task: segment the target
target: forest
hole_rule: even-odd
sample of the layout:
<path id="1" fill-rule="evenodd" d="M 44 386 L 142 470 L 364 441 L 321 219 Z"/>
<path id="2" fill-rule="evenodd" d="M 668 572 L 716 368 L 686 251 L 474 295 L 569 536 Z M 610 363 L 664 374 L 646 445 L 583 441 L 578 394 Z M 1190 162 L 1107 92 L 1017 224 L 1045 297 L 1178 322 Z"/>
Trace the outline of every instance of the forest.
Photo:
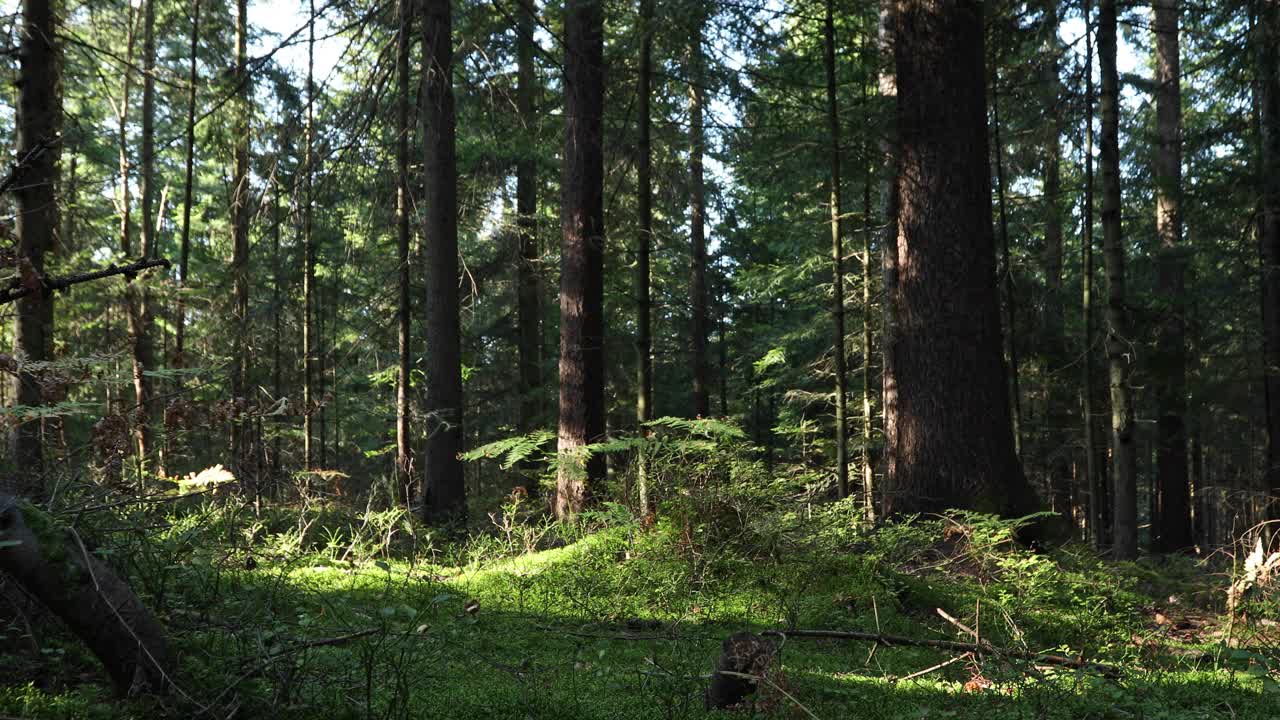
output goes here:
<path id="1" fill-rule="evenodd" d="M 0 720 L 167 718 L 696 718 L 1271 719 L 1280 707 L 1280 0 L 320 0 L 11 0 L 0 4 L 0 139 L 0 567 Z"/>

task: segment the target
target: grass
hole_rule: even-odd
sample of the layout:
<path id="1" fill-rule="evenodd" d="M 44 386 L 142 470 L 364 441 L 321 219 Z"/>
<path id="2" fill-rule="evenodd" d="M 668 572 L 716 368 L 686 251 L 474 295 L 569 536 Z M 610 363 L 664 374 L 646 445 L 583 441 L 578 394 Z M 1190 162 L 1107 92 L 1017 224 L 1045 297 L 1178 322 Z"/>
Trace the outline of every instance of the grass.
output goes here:
<path id="1" fill-rule="evenodd" d="M 170 698 L 117 701 L 108 696 L 106 677 L 77 642 L 37 613 L 39 650 L 23 645 L 19 624 L 11 625 L 0 661 L 0 716 L 26 718 L 260 717 L 276 718 L 544 718 L 623 719 L 728 717 L 909 718 L 1138 718 L 1171 720 L 1280 717 L 1273 656 L 1224 649 L 1221 580 L 1189 560 L 1113 566 L 1073 546 L 1038 555 L 1009 542 L 1010 525 L 979 516 L 902 523 L 870 531 L 856 528 L 853 509 L 836 503 L 799 514 L 775 507 L 756 516 L 674 511 L 649 527 L 615 506 L 571 529 L 548 529 L 526 515 L 508 519 L 504 530 L 449 542 L 394 511 L 372 514 L 338 506 L 270 507 L 256 518 L 245 505 L 229 502 L 170 508 L 122 518 L 135 526 L 161 526 L 159 533 L 98 531 L 99 551 L 129 571 L 135 587 L 162 618 L 181 657 L 179 692 Z M 786 641 L 778 666 L 751 705 L 729 714 L 704 710 L 702 693 L 723 639 L 734 632 L 787 627 L 868 630 L 932 639 L 969 639 L 936 612 L 940 607 L 996 645 L 1083 655 L 1127 668 L 1118 680 L 985 656 L 965 658 L 919 677 L 898 680 L 954 658 L 941 651 L 798 638 Z M 525 550 L 531 536 L 542 549 Z"/>

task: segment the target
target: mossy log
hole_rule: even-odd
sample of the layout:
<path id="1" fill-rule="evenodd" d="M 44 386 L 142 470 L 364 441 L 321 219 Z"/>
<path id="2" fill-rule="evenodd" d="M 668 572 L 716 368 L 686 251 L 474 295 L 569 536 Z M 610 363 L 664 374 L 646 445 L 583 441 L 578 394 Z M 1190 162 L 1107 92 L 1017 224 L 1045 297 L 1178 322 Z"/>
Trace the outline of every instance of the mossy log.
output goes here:
<path id="1" fill-rule="evenodd" d="M 173 661 L 162 625 L 131 589 L 110 567 L 91 554 L 73 532 L 59 525 L 50 515 L 15 497 L 0 495 L 0 572 L 4 572 L 66 623 L 103 664 L 119 696 L 166 693 L 173 677 Z"/>

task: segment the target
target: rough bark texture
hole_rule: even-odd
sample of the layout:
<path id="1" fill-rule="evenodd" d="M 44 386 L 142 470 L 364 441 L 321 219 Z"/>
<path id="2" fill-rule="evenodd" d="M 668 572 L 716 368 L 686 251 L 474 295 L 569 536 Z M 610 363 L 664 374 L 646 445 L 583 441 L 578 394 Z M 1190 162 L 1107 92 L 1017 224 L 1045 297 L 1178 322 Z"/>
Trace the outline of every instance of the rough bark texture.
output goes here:
<path id="1" fill-rule="evenodd" d="M 894 49 L 898 95 L 898 208 L 897 283 L 894 293 L 898 324 L 893 335 L 893 368 L 897 387 L 896 430 L 889 448 L 886 512 L 930 512 L 954 508 L 968 508 L 1010 515 L 1031 511 L 1035 504 L 1014 451 L 1009 410 L 1009 396 L 1003 362 L 991 216 L 989 152 L 987 139 L 982 5 L 952 0 L 899 0 L 895 15 Z"/>
<path id="2" fill-rule="evenodd" d="M 400 0 L 397 46 L 397 136 L 396 153 L 397 175 L 397 220 L 398 314 L 397 319 L 398 365 L 396 401 L 396 485 L 407 507 L 411 503 L 413 493 L 412 460 L 409 426 L 410 417 L 411 315 L 409 253 L 410 239 L 409 116 L 410 94 L 410 72 L 409 57 L 416 0 Z"/>
<path id="3" fill-rule="evenodd" d="M 1179 45 L 1180 0 L 1154 0 L 1157 129 L 1158 147 L 1155 159 L 1156 227 L 1159 240 L 1158 277 L 1159 294 L 1165 304 L 1158 329 L 1155 368 L 1157 419 L 1156 517 L 1152 519 L 1154 549 L 1168 553 L 1193 546 L 1187 462 L 1187 442 L 1184 418 L 1186 414 L 1186 327 L 1185 294 L 1186 250 L 1182 239 L 1181 200 L 1181 107 Z"/>
<path id="4" fill-rule="evenodd" d="M 894 0 L 880 0 L 877 36 L 880 65 L 878 80 L 878 93 L 881 99 L 881 140 L 880 147 L 883 165 L 880 190 L 883 231 L 881 237 L 882 307 L 881 330 L 881 385 L 885 460 L 884 471 L 887 476 L 888 449 L 894 445 L 897 432 L 897 386 L 893 368 L 894 337 L 896 330 L 897 242 L 897 217 L 899 202 L 897 178 L 897 147 L 896 82 L 894 74 L 893 26 Z M 883 505 L 878 488 L 864 489 L 868 519 L 873 521 Z"/>
<path id="5" fill-rule="evenodd" d="M 849 495 L 847 431 L 847 375 L 845 345 L 844 274 L 841 211 L 841 157 L 840 123 L 836 89 L 834 13 L 833 0 L 827 0 L 825 4 L 824 31 L 824 60 L 826 80 L 827 114 L 831 160 L 829 184 L 830 228 L 832 247 L 833 297 L 832 301 L 834 370 L 835 376 L 835 433 L 837 486 L 840 498 Z"/>
<path id="6" fill-rule="evenodd" d="M 639 230 L 637 240 L 637 258 L 635 284 L 637 311 L 636 351 L 637 355 L 637 385 L 636 414 L 641 433 L 645 433 L 644 423 L 653 419 L 653 377 L 651 303 L 651 251 L 653 218 L 652 203 L 651 110 L 652 54 L 654 14 L 654 0 L 640 0 L 641 43 L 640 48 L 637 112 L 639 129 L 637 155 L 637 198 Z M 637 459 L 637 478 L 638 504 L 642 512 L 647 512 L 649 504 L 646 460 L 642 452 Z"/>
<path id="7" fill-rule="evenodd" d="M 314 199 L 313 192 L 315 164 L 314 142 L 315 138 L 314 109 L 315 92 L 314 69 L 315 23 L 311 21 L 308 25 L 308 52 L 306 125 L 303 178 L 303 251 L 304 267 L 303 278 L 304 314 L 302 332 L 303 342 L 303 465 L 306 470 L 314 469 L 316 458 L 314 439 L 314 415 L 317 396 L 314 386 L 316 377 L 315 276 L 315 262 L 316 256 L 313 232 L 314 220 Z M 310 17 L 316 17 L 315 0 L 310 0 Z"/>
<path id="8" fill-rule="evenodd" d="M 604 240 L 602 123 L 603 115 L 603 9 L 601 0 L 568 0 L 565 9 L 565 141 L 563 161 L 560 301 L 561 323 L 559 372 L 560 378 L 558 450 L 561 457 L 554 508 L 557 518 L 571 517 L 584 507 L 594 484 L 603 479 L 605 467 L 603 455 L 583 462 L 581 447 L 603 438 L 605 430 L 604 391 L 603 253 Z"/>
<path id="9" fill-rule="evenodd" d="M 1092 78 L 1093 62 L 1093 32 L 1086 31 L 1086 51 L 1085 136 L 1084 169 L 1085 181 L 1082 212 L 1082 312 L 1083 319 L 1082 404 L 1086 483 L 1089 489 L 1088 516 L 1090 535 L 1095 548 L 1100 549 L 1106 544 L 1109 533 L 1108 515 L 1109 497 L 1105 481 L 1098 468 L 1098 455 L 1094 421 L 1094 390 L 1093 377 L 1094 333 L 1093 329 L 1094 225 L 1094 86 Z M 1083 0 L 1083 12 L 1088 25 L 1092 25 L 1093 9 L 1091 0 Z"/>
<path id="10" fill-rule="evenodd" d="M 1008 362 L 1009 393 L 1011 404 L 1010 411 L 1015 453 L 1021 459 L 1022 452 L 1020 369 L 1017 336 L 1017 302 L 1010 248 L 1006 194 L 1006 181 L 1003 162 L 1004 152 L 1001 138 L 1000 99 L 1000 81 L 998 72 L 992 72 L 992 109 L 994 140 L 994 152 L 998 206 L 1001 265 L 1000 273 L 1005 317 L 1005 351 Z"/>
<path id="11" fill-rule="evenodd" d="M 520 375 L 520 427 L 522 432 L 532 432 L 543 422 L 542 381 L 541 363 L 542 307 L 539 280 L 540 255 L 537 233 L 537 162 L 532 148 L 537 141 L 536 128 L 534 46 L 535 19 L 532 0 L 519 0 L 517 21 L 517 108 L 528 149 L 523 150 L 516 167 L 516 204 L 519 253 L 517 269 L 517 304 Z M 527 491 L 537 490 L 536 474 L 529 468 L 524 481 Z"/>
<path id="12" fill-rule="evenodd" d="M 233 362 L 231 382 L 231 396 L 239 403 L 247 394 L 248 334 L 249 253 L 250 189 L 249 166 L 250 124 L 249 120 L 251 91 L 248 86 L 247 23 L 247 0 L 237 0 L 236 61 L 236 85 L 240 88 L 235 127 L 234 172 L 231 203 L 231 216 L 233 251 L 231 270 L 233 281 Z M 244 480 L 248 469 L 245 442 L 245 429 L 239 416 L 232 419 L 232 461 L 235 465 L 237 476 Z"/>
<path id="13" fill-rule="evenodd" d="M 1121 224 L 1121 189 L 1119 147 L 1119 86 L 1116 62 L 1117 25 L 1115 0 L 1102 0 L 1099 6 L 1098 40 L 1101 81 L 1101 105 L 1102 125 L 1100 141 L 1103 188 L 1102 222 L 1103 226 L 1105 272 L 1107 281 L 1106 340 L 1111 406 L 1111 436 L 1113 505 L 1113 550 L 1117 559 L 1133 559 L 1137 554 L 1136 451 L 1134 433 L 1134 412 L 1129 381 L 1131 351 L 1128 312 L 1125 300 L 1125 250 Z"/>
<path id="14" fill-rule="evenodd" d="M 0 569 L 63 620 L 102 662 L 118 695 L 163 694 L 170 688 L 175 662 L 169 651 L 163 627 L 120 577 L 90 552 L 75 533 L 58 526 L 50 516 L 10 496 L 0 495 Z"/>
<path id="15" fill-rule="evenodd" d="M 1280 519 L 1280 466 L 1280 0 L 1264 0 L 1260 20 L 1262 36 L 1258 70 L 1261 137 L 1261 179 L 1262 211 L 1259 230 L 1263 267 L 1264 374 L 1268 444 L 1267 486 L 1273 499 L 1270 512 L 1272 518 Z"/>
<path id="16" fill-rule="evenodd" d="M 424 515 L 434 521 L 457 521 L 465 515 L 465 489 L 463 471 L 459 456 L 463 448 L 463 403 L 458 286 L 457 191 L 454 96 L 452 86 L 452 20 L 450 0 L 424 0 L 423 12 L 424 94 L 422 104 L 425 157 L 425 263 L 427 292 L 426 313 L 426 429 L 428 437 L 424 457 L 425 498 Z"/>
<path id="17" fill-rule="evenodd" d="M 52 250 L 60 223 L 57 191 L 62 121 L 61 80 L 61 55 L 56 34 L 58 3 L 47 0 L 23 0 L 21 42 L 18 54 L 20 80 L 16 107 L 17 155 L 25 164 L 13 193 L 16 201 L 17 254 L 29 263 L 32 272 L 43 273 L 45 252 Z M 17 300 L 14 321 L 14 351 L 31 362 L 48 359 L 52 336 L 52 299 L 37 291 Z M 10 433 L 10 457 L 17 471 L 3 484 L 18 495 L 33 496 L 42 488 L 43 454 L 39 421 L 29 421 L 16 425 Z M 21 369 L 14 377 L 13 397 L 16 404 L 34 406 L 44 403 L 40 386 L 34 374 Z"/>
<path id="18" fill-rule="evenodd" d="M 153 444 L 155 411 L 151 401 L 153 383 L 147 372 L 155 369 L 154 343 L 151 332 L 153 321 L 149 290 L 145 283 L 129 283 L 126 290 L 134 388 L 136 404 L 134 431 L 137 453 L 141 461 L 147 462 L 156 449 Z M 145 260 L 152 256 L 156 242 L 155 189 L 155 142 L 154 137 L 155 115 L 155 0 L 145 0 L 143 12 L 143 77 L 140 194 L 140 255 Z"/>
<path id="19" fill-rule="evenodd" d="M 702 38 L 704 20 L 699 17 L 689 52 L 690 194 L 691 259 L 690 282 L 691 334 L 691 361 L 693 373 L 693 414 L 704 417 L 709 415 L 709 386 L 707 356 L 708 310 L 706 280 L 707 250 L 705 233 L 704 128 L 705 92 L 702 84 L 705 80 Z"/>
<path id="20" fill-rule="evenodd" d="M 780 648 L 779 641 L 747 632 L 739 632 L 729 637 L 723 642 L 721 655 L 717 659 L 716 667 L 704 696 L 706 709 L 728 709 L 739 705 L 757 690 L 759 679 L 766 678 L 775 664 Z"/>

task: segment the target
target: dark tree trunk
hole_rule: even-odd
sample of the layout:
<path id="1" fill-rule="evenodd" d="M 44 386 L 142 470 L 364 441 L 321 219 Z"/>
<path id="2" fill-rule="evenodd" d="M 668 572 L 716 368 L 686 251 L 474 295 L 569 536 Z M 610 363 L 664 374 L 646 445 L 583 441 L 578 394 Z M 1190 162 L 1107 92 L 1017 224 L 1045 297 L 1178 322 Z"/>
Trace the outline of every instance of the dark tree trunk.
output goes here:
<path id="1" fill-rule="evenodd" d="M 543 394 L 541 364 L 542 308 L 539 280 L 540 255 L 537 233 L 537 163 L 534 148 L 537 142 L 535 96 L 537 90 L 534 63 L 534 34 L 536 25 L 532 0 L 520 0 L 518 4 L 517 29 L 517 110 L 527 142 L 516 163 L 516 205 L 519 252 L 517 271 L 517 304 L 520 375 L 520 430 L 525 433 L 532 432 L 544 422 L 542 398 Z M 525 467 L 522 481 L 527 491 L 533 494 L 538 488 L 535 468 Z"/>
<path id="2" fill-rule="evenodd" d="M 883 428 L 885 443 L 884 475 L 888 475 L 888 450 L 897 440 L 898 392 L 893 363 L 894 341 L 897 324 L 896 290 L 897 286 L 897 257 L 899 196 L 898 191 L 896 80 L 894 73 L 894 0 L 880 0 L 877 38 L 880 66 L 878 78 L 878 92 L 882 101 L 880 124 L 882 130 L 880 147 L 883 164 L 880 190 L 884 228 L 881 241 L 882 280 L 881 377 Z M 884 504 L 873 487 L 866 495 L 868 520 L 874 520 Z"/>
<path id="3" fill-rule="evenodd" d="M 1274 519 L 1280 519 L 1280 457 L 1280 74 L 1276 69 L 1280 64 L 1280 3 L 1276 0 L 1263 0 L 1259 26 L 1262 37 L 1259 59 L 1259 118 L 1261 130 L 1261 183 L 1262 211 L 1258 229 L 1263 267 L 1264 378 L 1266 405 L 1266 423 L 1268 439 L 1266 483 L 1272 498 L 1269 515 Z"/>
<path id="4" fill-rule="evenodd" d="M 251 91 L 249 87 L 247 44 L 247 0 L 237 0 L 236 61 L 236 84 L 239 96 L 235 129 L 234 172 L 231 207 L 233 250 L 231 269 L 233 281 L 233 364 L 231 382 L 231 395 L 238 408 L 232 422 L 232 459 L 242 480 L 247 472 L 246 434 L 239 413 L 241 398 L 245 398 L 248 389 L 247 374 L 248 355 L 249 231 L 250 207 L 249 166 L 250 124 L 249 120 Z"/>
<path id="5" fill-rule="evenodd" d="M 837 82 L 835 64 L 835 40 L 833 0 L 826 0 L 824 23 L 824 60 L 826 80 L 827 115 L 831 160 L 829 184 L 830 228 L 832 246 L 833 296 L 832 302 L 834 371 L 835 375 L 835 434 L 837 487 L 841 499 L 849 494 L 847 424 L 847 376 L 845 349 L 844 275 L 841 212 L 841 152 L 839 112 L 836 92 Z"/>
<path id="6" fill-rule="evenodd" d="M 603 6 L 601 0 L 568 0 L 565 10 L 565 129 L 561 211 L 562 228 L 560 298 L 561 325 L 560 346 L 560 382 L 558 450 L 561 457 L 554 508 L 557 518 L 570 518 L 586 506 L 594 485 L 603 480 L 605 467 L 602 455 L 587 460 L 580 455 L 584 446 L 602 439 L 605 432 L 604 383 L 603 255 L 604 243 L 602 122 L 603 118 Z"/>
<path id="7" fill-rule="evenodd" d="M 416 0 L 399 0 L 399 25 L 397 43 L 397 142 L 396 146 L 397 180 L 398 345 L 398 370 L 396 392 L 396 486 L 406 507 L 411 504 L 413 495 L 412 456 L 409 427 L 410 417 L 411 318 L 409 250 L 410 246 L 409 147 L 410 66 L 409 61 Z"/>
<path id="8" fill-rule="evenodd" d="M 153 340 L 151 332 L 153 321 L 149 290 L 145 283 L 129 283 L 126 290 L 133 361 L 133 379 L 137 408 L 135 412 L 135 436 L 139 460 L 145 464 L 156 449 L 153 443 L 155 415 L 151 400 L 153 382 L 146 373 L 155 369 Z M 140 196 L 140 255 L 148 260 L 154 253 L 157 229 L 154 206 L 155 186 L 155 144 L 154 137 L 155 115 L 155 0 L 145 0 L 143 27 L 143 80 Z"/>
<path id="9" fill-rule="evenodd" d="M 164 629 L 131 589 L 112 569 L 88 551 L 76 532 L 60 528 L 50 516 L 10 496 L 0 495 L 0 569 L 63 620 L 102 662 L 119 696 L 166 693 L 172 684 L 175 661 L 169 651 Z"/>
<path id="10" fill-rule="evenodd" d="M 1004 154 L 1001 134 L 999 72 L 992 71 L 992 109 L 994 140 L 994 152 L 998 206 L 1001 264 L 1000 274 L 1004 300 L 1006 352 L 1010 390 L 1012 430 L 1015 452 L 1021 459 L 1022 449 L 1020 372 L 1017 339 L 1017 300 L 1011 258 L 1003 160 Z"/>
<path id="11" fill-rule="evenodd" d="M 1093 256 L 1094 242 L 1094 86 L 1092 78 L 1093 61 L 1092 0 L 1085 0 L 1083 9 L 1086 20 L 1086 49 L 1085 138 L 1084 167 L 1085 181 L 1082 212 L 1082 313 L 1083 318 L 1082 403 L 1086 482 L 1089 489 L 1089 501 L 1088 524 L 1094 547 L 1099 550 L 1108 543 L 1110 503 L 1106 480 L 1100 471 L 1094 421 L 1094 330 L 1093 292 L 1094 264 Z"/>
<path id="12" fill-rule="evenodd" d="M 638 90 L 638 115 L 639 133 L 637 155 L 637 197 L 639 230 L 637 241 L 637 264 L 635 282 L 635 291 L 637 306 L 637 384 L 636 415 L 640 433 L 647 433 L 644 424 L 653 419 L 653 375 L 650 274 L 653 214 L 652 207 L 651 91 L 652 73 L 652 50 L 654 14 L 654 0 L 640 0 L 640 26 L 641 36 Z M 647 512 L 649 505 L 646 459 L 642 453 L 637 460 L 638 503 L 642 513 Z"/>
<path id="13" fill-rule="evenodd" d="M 1155 160 L 1156 226 L 1160 245 L 1158 286 L 1160 295 L 1167 305 L 1159 326 L 1155 356 L 1158 435 L 1156 484 L 1157 514 L 1152 520 L 1154 547 L 1157 551 L 1172 552 L 1193 546 L 1187 464 L 1187 441 L 1184 420 L 1186 412 L 1186 316 L 1184 295 L 1187 260 L 1182 235 L 1181 200 L 1181 107 L 1179 45 L 1180 0 L 1155 0 L 1153 4 L 1156 60 L 1156 93 L 1158 149 Z"/>
<path id="14" fill-rule="evenodd" d="M 314 145 L 315 137 L 314 114 L 315 88 L 314 76 L 315 18 L 315 0 L 310 0 L 310 17 L 314 20 L 308 24 L 308 52 L 306 125 L 304 158 L 303 221 L 303 254 L 304 258 L 303 289 L 304 300 L 303 337 L 303 433 L 304 469 L 311 470 L 315 467 L 316 457 L 314 442 L 314 417 L 318 399 L 314 385 L 316 378 L 316 339 L 315 265 L 316 255 L 313 231 L 314 227 L 314 176 L 315 156 Z"/>
<path id="15" fill-rule="evenodd" d="M 179 254 L 179 290 L 177 294 L 175 344 L 173 363 L 175 367 L 186 367 L 186 340 L 185 335 L 186 321 L 185 302 L 189 268 L 191 211 L 193 204 L 196 107 L 196 90 L 198 78 L 198 42 L 200 34 L 200 20 L 201 0 L 192 0 L 192 23 L 190 40 L 185 139 L 185 171 L 182 227 Z"/>
<path id="16" fill-rule="evenodd" d="M 427 344 L 426 361 L 427 386 L 425 404 L 427 441 L 424 456 L 425 516 L 434 521 L 454 521 L 465 517 L 465 484 L 460 456 L 463 446 L 463 392 L 461 376 L 461 346 L 458 280 L 457 193 L 454 96 L 452 86 L 452 24 L 450 0 L 425 0 L 423 15 L 424 86 L 422 104 L 425 157 L 425 264 L 427 293 L 425 327 Z"/>
<path id="17" fill-rule="evenodd" d="M 18 157 L 24 164 L 20 181 L 15 186 L 17 253 L 28 261 L 34 273 L 44 273 L 44 252 L 52 250 L 60 222 L 57 192 L 62 121 L 61 52 L 56 42 L 58 22 L 54 3 L 49 0 L 23 0 L 16 119 Z M 17 300 L 14 324 L 15 350 L 34 362 L 48 359 L 52 338 L 52 299 L 37 291 Z M 19 495 L 34 496 L 43 488 L 43 451 L 39 420 L 16 424 L 10 435 L 10 457 L 18 471 L 8 482 L 0 482 Z M 38 377 L 23 368 L 14 376 L 14 403 L 36 407 L 44 402 Z"/>
<path id="18" fill-rule="evenodd" d="M 1014 453 L 1008 390 L 1003 361 L 991 215 L 990 176 L 986 112 L 982 5 L 951 0 L 904 0 L 897 4 L 894 38 L 898 100 L 898 210 L 897 285 L 893 293 L 899 321 L 893 337 L 893 369 L 897 387 L 896 430 L 889 452 L 885 510 L 890 513 L 939 511 L 951 508 L 967 508 L 1015 516 L 1034 509 L 1037 504 Z"/>
<path id="19" fill-rule="evenodd" d="M 704 19 L 699 16 L 689 51 L 690 183 L 691 272 L 690 277 L 691 344 L 693 379 L 693 412 L 695 416 L 709 416 L 709 388 L 707 354 L 708 315 L 706 281 L 707 250 L 705 233 L 704 130 L 705 90 L 703 86 L 705 79 L 702 41 Z"/>
<path id="20" fill-rule="evenodd" d="M 1098 41 L 1102 86 L 1101 160 L 1103 179 L 1103 197 L 1102 220 L 1104 235 L 1104 257 L 1107 282 L 1106 343 L 1111 404 L 1111 438 L 1113 503 L 1113 549 L 1117 559 L 1131 559 L 1137 557 L 1137 503 L 1134 413 L 1129 377 L 1130 337 L 1125 285 L 1125 251 L 1121 225 L 1121 186 L 1119 144 L 1119 85 L 1116 64 L 1117 26 L 1115 0 L 1102 0 L 1099 7 Z"/>

